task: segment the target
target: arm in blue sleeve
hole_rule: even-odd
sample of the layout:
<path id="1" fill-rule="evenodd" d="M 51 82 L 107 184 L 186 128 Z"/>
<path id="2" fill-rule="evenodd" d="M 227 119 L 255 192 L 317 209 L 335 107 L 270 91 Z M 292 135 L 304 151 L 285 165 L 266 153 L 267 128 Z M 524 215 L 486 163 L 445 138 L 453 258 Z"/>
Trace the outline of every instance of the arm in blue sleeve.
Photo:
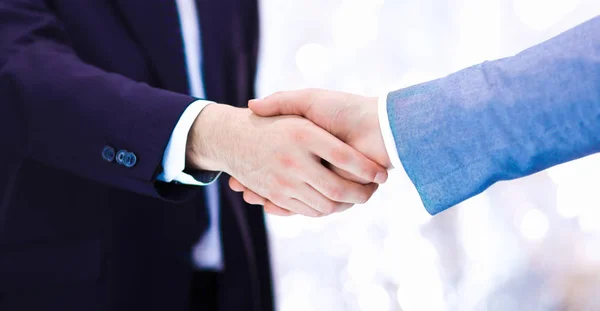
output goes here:
<path id="1" fill-rule="evenodd" d="M 401 163 L 417 189 L 428 212 L 435 214 L 482 192 L 497 181 L 520 178 L 562 163 L 583 157 L 600 151 L 600 17 L 596 17 L 560 35 L 511 57 L 474 66 L 443 78 L 390 93 L 387 107 L 389 119 Z"/>

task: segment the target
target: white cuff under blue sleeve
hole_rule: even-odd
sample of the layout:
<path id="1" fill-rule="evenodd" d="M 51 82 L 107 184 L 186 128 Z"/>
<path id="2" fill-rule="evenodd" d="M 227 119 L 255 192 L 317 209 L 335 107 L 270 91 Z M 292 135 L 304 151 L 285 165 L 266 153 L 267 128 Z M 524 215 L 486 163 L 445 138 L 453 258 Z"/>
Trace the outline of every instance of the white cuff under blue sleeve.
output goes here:
<path id="1" fill-rule="evenodd" d="M 214 182 L 221 175 L 221 171 L 217 174 L 211 172 L 206 175 L 214 175 L 214 177 L 201 181 L 189 174 L 185 173 L 186 150 L 188 134 L 195 120 L 205 107 L 215 102 L 203 100 L 197 100 L 188 106 L 181 116 L 175 127 L 165 150 L 162 163 L 163 169 L 162 173 L 157 178 L 158 180 L 169 183 L 176 182 L 183 184 L 201 186 L 205 186 Z"/>
<path id="2" fill-rule="evenodd" d="M 392 164 L 392 168 L 396 168 L 403 169 L 398 153 L 395 141 L 390 125 L 387 109 L 387 101 L 388 93 L 385 93 L 385 95 L 379 97 L 378 104 L 378 117 L 385 148 Z"/>

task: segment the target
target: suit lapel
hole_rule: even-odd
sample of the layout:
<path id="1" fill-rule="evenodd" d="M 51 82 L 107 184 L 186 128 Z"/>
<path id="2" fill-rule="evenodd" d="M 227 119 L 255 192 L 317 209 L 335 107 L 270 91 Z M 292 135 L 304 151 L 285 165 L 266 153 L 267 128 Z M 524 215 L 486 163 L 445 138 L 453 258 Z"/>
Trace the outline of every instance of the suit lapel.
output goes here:
<path id="1" fill-rule="evenodd" d="M 161 83 L 161 86 L 169 90 L 186 94 L 190 92 L 187 77 L 183 41 L 181 33 L 181 28 L 175 0 L 115 0 L 134 38 L 142 48 L 142 52 L 146 54 Z"/>

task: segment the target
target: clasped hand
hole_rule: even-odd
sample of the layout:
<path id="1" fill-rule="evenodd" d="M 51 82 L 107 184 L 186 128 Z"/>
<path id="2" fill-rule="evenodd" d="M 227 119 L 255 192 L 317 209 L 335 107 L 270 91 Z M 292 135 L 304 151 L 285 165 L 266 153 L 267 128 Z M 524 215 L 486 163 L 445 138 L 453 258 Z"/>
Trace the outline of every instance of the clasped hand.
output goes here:
<path id="1" fill-rule="evenodd" d="M 277 93 L 262 100 L 254 100 L 249 103 L 249 110 L 222 105 L 208 105 L 195 122 L 203 126 L 193 126 L 189 138 L 187 160 L 194 168 L 223 171 L 231 175 L 230 186 L 234 191 L 243 192 L 244 200 L 251 204 L 263 205 L 267 213 L 284 216 L 298 214 L 313 217 L 319 217 L 345 210 L 356 204 L 365 203 L 377 189 L 378 185 L 386 181 L 389 162 L 381 136 L 377 116 L 377 99 L 336 92 L 312 89 Z"/>

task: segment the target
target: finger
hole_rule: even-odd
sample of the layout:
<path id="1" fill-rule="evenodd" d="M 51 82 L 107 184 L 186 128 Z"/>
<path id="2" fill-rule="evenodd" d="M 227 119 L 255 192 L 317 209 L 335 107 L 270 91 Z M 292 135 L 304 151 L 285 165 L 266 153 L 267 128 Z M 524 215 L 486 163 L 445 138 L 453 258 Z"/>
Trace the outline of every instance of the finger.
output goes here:
<path id="1" fill-rule="evenodd" d="M 317 128 L 315 135 L 310 136 L 314 138 L 311 142 L 311 151 L 318 156 L 332 165 L 361 179 L 380 184 L 384 183 L 388 178 L 387 170 L 371 160 L 353 148 L 349 146 L 321 128 Z"/>
<path id="2" fill-rule="evenodd" d="M 336 211 L 336 213 L 340 213 L 344 212 L 349 209 L 353 207 L 354 205 L 344 208 L 342 208 Z"/>
<path id="3" fill-rule="evenodd" d="M 296 214 L 292 212 L 282 208 L 276 205 L 270 201 L 266 201 L 264 205 L 264 209 L 267 214 L 269 214 L 277 216 L 291 216 Z"/>
<path id="4" fill-rule="evenodd" d="M 341 177 L 347 180 L 355 182 L 363 185 L 371 183 L 370 181 L 360 178 L 354 175 L 331 165 L 325 161 L 325 166 Z"/>
<path id="5" fill-rule="evenodd" d="M 257 99 L 249 101 L 248 106 L 257 115 L 265 117 L 269 116 L 286 115 L 296 115 L 305 116 L 309 109 L 311 104 L 310 97 L 310 90 L 301 90 L 299 91 L 295 91 L 277 92 L 263 99 Z"/>
<path id="6" fill-rule="evenodd" d="M 316 165 L 307 165 L 305 169 L 301 171 L 302 177 L 306 182 L 316 190 L 332 201 L 345 203 L 360 204 L 366 203 L 378 187 L 378 184 L 370 183 L 365 185 L 346 180 L 323 166 L 318 164 Z"/>
<path id="7" fill-rule="evenodd" d="M 277 201 L 273 201 L 273 200 L 265 202 L 266 205 L 270 202 L 279 207 L 294 213 L 310 217 L 319 217 L 323 214 L 317 210 L 312 208 L 304 203 L 294 198 L 288 198 L 281 202 Z"/>
<path id="8" fill-rule="evenodd" d="M 266 199 L 263 197 L 259 195 L 248 189 L 246 189 L 245 191 L 244 189 L 243 197 L 246 202 L 250 204 L 257 205 L 263 205 L 266 203 Z"/>
<path id="9" fill-rule="evenodd" d="M 328 198 L 314 188 L 310 185 L 305 183 L 305 184 L 299 187 L 300 188 L 295 198 L 314 209 L 318 210 L 320 212 L 325 216 L 345 210 L 353 206 L 353 203 L 345 203 L 334 201 Z"/>
<path id="10" fill-rule="evenodd" d="M 247 188 L 243 185 L 236 179 L 234 177 L 230 177 L 229 182 L 229 186 L 233 191 L 238 192 L 242 192 L 246 190 Z"/>

